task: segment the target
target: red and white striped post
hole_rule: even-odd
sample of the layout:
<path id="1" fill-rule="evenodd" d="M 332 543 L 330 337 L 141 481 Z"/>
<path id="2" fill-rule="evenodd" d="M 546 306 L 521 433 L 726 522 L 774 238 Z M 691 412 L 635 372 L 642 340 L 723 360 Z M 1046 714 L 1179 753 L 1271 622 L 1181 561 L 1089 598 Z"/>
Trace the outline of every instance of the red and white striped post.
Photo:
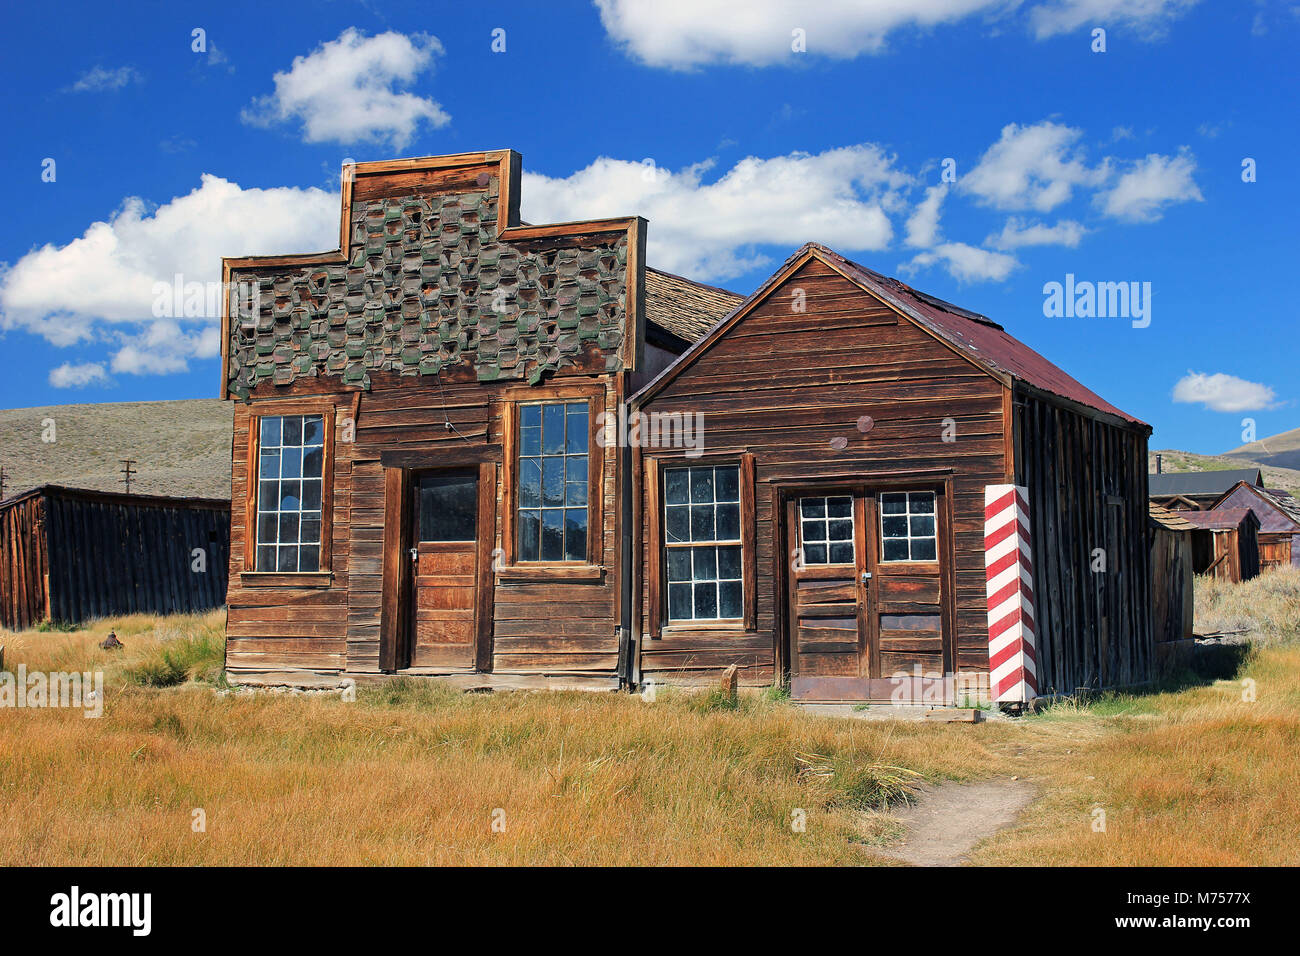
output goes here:
<path id="1" fill-rule="evenodd" d="M 1026 703 L 1037 695 L 1037 664 L 1035 652 L 1035 623 L 1033 597 L 1033 571 L 1027 488 L 1009 484 L 985 486 L 985 552 L 989 647 L 990 694 L 993 702 Z"/>

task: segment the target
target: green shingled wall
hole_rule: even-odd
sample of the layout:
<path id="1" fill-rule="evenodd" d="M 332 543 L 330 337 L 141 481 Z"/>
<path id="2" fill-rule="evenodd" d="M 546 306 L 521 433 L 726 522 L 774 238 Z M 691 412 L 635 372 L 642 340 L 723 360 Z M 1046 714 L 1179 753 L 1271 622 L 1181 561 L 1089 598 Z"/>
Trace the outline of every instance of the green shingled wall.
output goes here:
<path id="1" fill-rule="evenodd" d="M 339 378 L 344 384 L 369 388 L 371 372 L 386 371 L 408 376 L 435 375 L 441 369 L 469 362 L 480 381 L 506 379 L 536 382 L 571 363 L 590 345 L 602 350 L 608 370 L 619 370 L 626 304 L 627 236 L 621 233 L 604 240 L 546 248 L 544 239 L 514 244 L 497 240 L 498 182 L 494 177 L 485 190 L 432 198 L 400 197 L 352 203 L 352 238 L 346 264 L 235 270 L 231 276 L 229 385 L 232 394 L 246 398 L 253 387 L 268 382 L 283 384 L 314 376 Z"/>

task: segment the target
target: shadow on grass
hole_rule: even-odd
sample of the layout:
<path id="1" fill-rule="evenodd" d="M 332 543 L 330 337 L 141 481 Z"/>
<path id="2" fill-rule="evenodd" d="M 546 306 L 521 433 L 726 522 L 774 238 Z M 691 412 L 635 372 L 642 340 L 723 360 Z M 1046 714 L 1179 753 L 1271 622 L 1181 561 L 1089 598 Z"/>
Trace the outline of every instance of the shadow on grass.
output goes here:
<path id="1" fill-rule="evenodd" d="M 1239 676 L 1255 653 L 1255 647 L 1249 642 L 1227 644 L 1197 644 L 1186 657 L 1149 684 L 1098 691 L 1080 688 L 1074 696 L 1061 697 L 1044 704 L 1030 716 L 1042 717 L 1065 711 L 1074 712 L 1083 708 L 1100 715 L 1106 715 L 1154 709 L 1152 699 L 1158 696 L 1212 685 L 1219 681 L 1232 679 Z"/>

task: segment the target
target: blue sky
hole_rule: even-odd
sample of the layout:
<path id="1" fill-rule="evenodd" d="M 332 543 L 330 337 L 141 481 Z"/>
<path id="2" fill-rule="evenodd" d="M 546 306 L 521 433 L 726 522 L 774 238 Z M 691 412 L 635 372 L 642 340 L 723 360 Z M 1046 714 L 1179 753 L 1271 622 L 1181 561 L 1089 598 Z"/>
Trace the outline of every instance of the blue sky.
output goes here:
<path id="1" fill-rule="evenodd" d="M 0 165 L 12 192 L 10 225 L 0 237 L 0 342 L 6 365 L 0 406 L 215 396 L 221 375 L 214 315 L 155 316 L 159 282 L 215 283 L 221 255 L 319 251 L 336 244 L 339 166 L 352 161 L 510 147 L 524 154 L 523 217 L 533 223 L 636 213 L 649 218 L 651 263 L 748 294 L 802 242 L 815 239 L 864 264 L 990 316 L 1105 397 L 1156 427 L 1152 445 L 1215 453 L 1242 444 L 1242 418 L 1254 419 L 1259 437 L 1300 426 L 1292 288 L 1297 258 L 1297 40 L 1300 6 L 1289 2 L 1154 0 L 922 0 L 903 12 L 876 0 L 806 4 L 750 0 L 741 16 L 715 0 L 538 4 L 339 3 L 311 4 L 61 4 L 12 8 L 0 45 L 6 133 Z M 1136 328 L 1129 317 L 1047 317 L 1043 287 L 1070 274 L 1078 281 L 1150 283 L 1150 325 Z M 1243 160 L 1255 161 L 1255 182 L 1243 182 Z"/>

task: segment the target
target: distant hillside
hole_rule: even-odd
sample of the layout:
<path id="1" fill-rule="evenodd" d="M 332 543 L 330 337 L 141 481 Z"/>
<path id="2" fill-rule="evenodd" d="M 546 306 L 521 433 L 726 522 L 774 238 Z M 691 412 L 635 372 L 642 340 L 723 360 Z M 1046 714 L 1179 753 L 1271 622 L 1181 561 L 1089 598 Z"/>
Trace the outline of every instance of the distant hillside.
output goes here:
<path id="1" fill-rule="evenodd" d="M 65 405 L 0 411 L 0 463 L 6 471 L 5 498 L 46 483 L 99 490 L 122 491 L 120 458 L 134 458 L 137 475 L 132 482 L 132 492 L 229 499 L 230 487 L 233 408 L 230 402 L 202 400 Z M 43 420 L 54 419 L 56 442 L 43 442 Z"/>
<path id="2" fill-rule="evenodd" d="M 1237 469 L 1257 464 L 1263 472 L 1265 486 L 1283 488 L 1300 498 L 1300 469 L 1277 467 L 1244 456 L 1204 455 L 1169 449 L 1151 450 L 1148 457 L 1148 471 L 1153 474 L 1156 469 L 1155 454 L 1163 455 L 1162 465 L 1164 472 L 1192 472 Z"/>
<path id="3" fill-rule="evenodd" d="M 1300 427 L 1276 435 L 1247 444 L 1226 453 L 1230 457 L 1238 458 L 1286 469 L 1300 469 Z"/>

